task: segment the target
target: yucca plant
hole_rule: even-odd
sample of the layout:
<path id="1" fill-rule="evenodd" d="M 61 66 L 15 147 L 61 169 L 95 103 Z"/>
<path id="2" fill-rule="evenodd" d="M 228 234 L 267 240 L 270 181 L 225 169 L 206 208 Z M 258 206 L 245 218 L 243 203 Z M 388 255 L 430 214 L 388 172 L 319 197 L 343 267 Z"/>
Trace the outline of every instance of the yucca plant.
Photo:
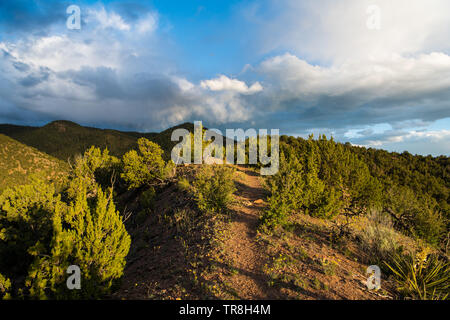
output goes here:
<path id="1" fill-rule="evenodd" d="M 450 263 L 442 261 L 435 255 L 421 254 L 415 255 L 410 255 L 394 256 L 392 265 L 385 262 L 386 266 L 393 272 L 398 286 L 397 289 L 404 295 L 414 299 L 427 300 L 447 300 L 449 295 L 450 285 Z"/>

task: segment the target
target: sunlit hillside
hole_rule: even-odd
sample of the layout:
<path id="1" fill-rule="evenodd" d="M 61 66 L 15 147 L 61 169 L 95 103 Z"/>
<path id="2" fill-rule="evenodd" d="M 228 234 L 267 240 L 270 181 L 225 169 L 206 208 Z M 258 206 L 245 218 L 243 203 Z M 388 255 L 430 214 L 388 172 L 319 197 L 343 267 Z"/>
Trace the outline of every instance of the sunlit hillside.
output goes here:
<path id="1" fill-rule="evenodd" d="M 29 182 L 33 176 L 39 176 L 50 182 L 60 183 L 66 175 L 68 170 L 68 165 L 64 162 L 19 142 L 4 135 L 0 134 L 0 192 L 10 186 L 20 185 Z"/>

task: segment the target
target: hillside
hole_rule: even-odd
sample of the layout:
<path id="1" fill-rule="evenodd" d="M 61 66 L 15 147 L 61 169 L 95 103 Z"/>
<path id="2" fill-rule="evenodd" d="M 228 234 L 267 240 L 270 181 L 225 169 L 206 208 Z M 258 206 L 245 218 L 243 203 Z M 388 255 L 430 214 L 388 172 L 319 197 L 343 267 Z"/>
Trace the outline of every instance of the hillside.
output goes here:
<path id="1" fill-rule="evenodd" d="M 388 218 L 375 213 L 357 215 L 349 222 L 345 215 L 331 220 L 298 212 L 291 212 L 285 225 L 268 232 L 262 229 L 263 218 L 273 200 L 257 170 L 247 166 L 233 166 L 236 170 L 233 178 L 236 189 L 227 215 L 200 212 L 195 201 L 179 183 L 187 176 L 191 179 L 204 169 L 200 166 L 188 166 L 177 170 L 177 183 L 172 183 L 157 192 L 156 201 L 148 213 L 142 203 L 145 192 L 136 194 L 127 199 L 129 218 L 127 225 L 133 239 L 120 289 L 111 296 L 115 299 L 282 299 L 380 300 L 402 299 L 403 295 L 397 291 L 396 279 L 383 262 L 389 262 L 394 252 L 407 255 L 422 250 L 423 243 L 394 229 Z M 367 289 L 367 267 L 375 264 L 381 267 L 381 289 L 376 291 Z M 448 266 L 446 283 L 448 287 Z"/>
<path id="2" fill-rule="evenodd" d="M 192 132 L 193 124 L 185 123 L 156 134 L 147 134 L 90 128 L 59 120 L 41 128 L 2 126 L 9 134 L 19 136 L 53 152 L 70 156 L 81 152 L 96 141 L 101 149 L 106 145 L 117 156 L 135 147 L 120 160 L 92 147 L 68 167 L 64 162 L 0 134 L 0 169 L 3 186 L 25 184 L 35 174 L 43 174 L 47 180 L 56 182 L 68 172 L 70 179 L 56 195 L 52 188 L 36 184 L 19 188 L 2 199 L 0 206 L 0 224 L 9 234 L 0 245 L 0 274 L 13 282 L 12 297 L 18 297 L 23 287 L 30 297 L 91 297 L 93 291 L 101 298 L 124 299 L 383 299 L 422 298 L 420 290 L 398 290 L 401 280 L 389 269 L 399 257 L 409 267 L 417 266 L 416 254 L 429 266 L 444 266 L 438 271 L 430 271 L 431 277 L 439 277 L 437 294 L 426 287 L 433 298 L 446 299 L 450 281 L 449 254 L 449 212 L 448 157 L 423 157 L 362 148 L 336 142 L 323 136 L 306 139 L 282 136 L 280 140 L 280 169 L 274 176 L 260 176 L 259 165 L 184 165 L 176 167 L 166 158 L 174 143 L 169 139 L 173 130 L 182 127 Z M 84 280 L 93 282 L 79 296 L 65 290 L 64 285 L 52 288 L 45 286 L 45 280 L 60 281 L 64 267 L 52 269 L 56 274 L 48 274 L 39 259 L 52 263 L 96 261 L 101 255 L 103 263 L 83 272 L 96 274 L 104 269 L 114 270 L 108 283 L 95 283 L 97 276 Z M 72 256 L 77 250 L 68 250 L 66 261 L 52 256 L 59 251 L 48 251 L 66 236 L 74 237 L 71 243 L 90 253 L 93 242 L 99 244 L 93 256 Z M 368 290 L 366 270 L 372 264 L 381 268 L 382 287 L 379 291 Z M 109 241 L 86 241 L 82 223 L 89 223 L 96 218 L 94 236 L 107 237 Z M 16 224 L 10 211 L 32 216 L 17 228 L 5 228 Z M 27 277 L 37 277 L 35 284 L 43 288 L 41 292 L 29 290 L 29 282 L 22 282 Z M 107 257 L 116 255 L 120 258 L 113 264 Z M 16 243 L 19 234 L 27 241 Z M 44 233 L 33 231 L 42 226 Z M 138 138 L 145 136 L 155 143 Z M 20 260 L 20 269 L 14 266 Z M 35 210 L 36 206 L 47 210 Z"/>
<path id="3" fill-rule="evenodd" d="M 47 181 L 59 183 L 66 175 L 68 171 L 68 166 L 66 163 L 39 151 L 32 147 L 27 146 L 4 135 L 0 134 L 0 194 L 6 187 L 28 183 L 33 175 L 38 175 L 44 177 Z"/>
<path id="4" fill-rule="evenodd" d="M 262 185 L 262 180 L 254 169 L 238 166 L 234 177 L 237 187 L 229 216 L 203 215 L 194 210 L 190 199 L 173 184 L 159 195 L 151 215 L 130 228 L 134 240 L 131 249 L 121 287 L 112 298 L 129 299 L 368 299 L 392 299 L 394 295 L 393 284 L 387 277 L 383 277 L 383 290 L 379 292 L 369 291 L 366 286 L 366 253 L 355 243 L 348 241 L 337 246 L 328 238 L 334 224 L 322 220 L 299 216 L 294 223 L 295 228 L 281 233 L 269 235 L 258 232 L 261 214 L 267 209 L 267 194 Z"/>
<path id="5" fill-rule="evenodd" d="M 144 137 L 159 144 L 166 153 L 166 158 L 170 157 L 170 151 L 176 143 L 170 140 L 173 129 L 184 128 L 193 132 L 193 123 L 185 123 L 165 130 L 160 133 L 149 133 L 129 132 L 107 129 L 101 129 L 82 126 L 73 122 L 60 120 L 52 122 L 42 127 L 35 127 L 0 124 L 0 133 L 62 160 L 66 161 L 77 154 L 83 154 L 85 150 L 92 146 L 109 149 L 111 155 L 120 157 L 129 150 L 137 147 L 137 139 Z"/>
<path id="6" fill-rule="evenodd" d="M 42 127 L 26 127 L 22 128 L 15 126 L 13 127 L 4 125 L 0 126 L 0 132 L 13 138 L 25 144 L 33 147 L 41 151 L 65 161 L 69 158 L 77 154 L 81 154 L 92 145 L 102 148 L 108 147 L 111 154 L 120 156 L 130 149 L 136 146 L 136 138 L 130 135 L 114 130 L 105 130 L 81 126 L 75 123 L 67 121 L 54 121 Z"/>

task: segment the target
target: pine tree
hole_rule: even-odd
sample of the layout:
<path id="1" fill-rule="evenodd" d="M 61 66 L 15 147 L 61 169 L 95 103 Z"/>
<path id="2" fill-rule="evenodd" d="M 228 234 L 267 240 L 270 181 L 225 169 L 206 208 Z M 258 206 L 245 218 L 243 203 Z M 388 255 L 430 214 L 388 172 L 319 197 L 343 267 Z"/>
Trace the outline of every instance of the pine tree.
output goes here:
<path id="1" fill-rule="evenodd" d="M 320 155 L 318 152 L 317 144 L 313 141 L 313 136 L 310 136 L 308 143 L 308 154 L 306 162 L 306 168 L 304 176 L 304 185 L 305 183 L 304 191 L 302 196 L 304 200 L 304 212 L 313 216 L 327 218 L 332 218 L 339 214 L 341 209 L 342 204 L 339 194 L 333 186 L 327 186 L 319 177 L 318 169 L 320 162 Z"/>
<path id="2" fill-rule="evenodd" d="M 57 205 L 60 201 L 60 197 L 55 194 L 55 189 L 53 185 L 46 184 L 43 180 L 35 179 L 31 184 L 7 189 L 0 197 L 0 271 L 7 272 L 10 278 L 26 273 L 28 267 L 33 259 L 29 252 L 33 247 L 40 246 L 44 246 L 48 243 L 52 233 L 52 215 Z"/>
<path id="3" fill-rule="evenodd" d="M 298 210 L 303 207 L 303 200 L 304 182 L 302 178 L 303 169 L 301 164 L 296 157 L 294 153 L 287 150 L 280 154 L 280 168 L 276 175 L 271 176 L 267 179 L 266 186 L 270 193 L 268 200 L 269 207 L 264 213 L 261 219 L 263 224 L 270 229 L 276 226 L 286 224 L 290 214 Z M 286 159 L 285 152 L 289 153 L 289 159 Z"/>
<path id="4" fill-rule="evenodd" d="M 139 151 L 133 150 L 126 153 L 123 158 L 123 172 L 121 176 L 128 184 L 130 188 L 138 188 L 143 185 L 151 185 L 157 182 L 162 182 L 167 175 L 174 170 L 173 162 L 171 160 L 166 164 L 162 158 L 163 152 L 159 145 L 141 137 L 138 141 Z"/>
<path id="5" fill-rule="evenodd" d="M 35 181 L 33 184 L 6 190 L 0 199 L 0 272 L 6 272 L 11 281 L 1 278 L 3 288 L 10 287 L 12 281 L 16 290 L 22 293 L 25 298 L 43 299 L 50 298 L 98 298 L 109 291 L 114 281 L 121 277 L 125 264 L 125 259 L 130 246 L 130 237 L 126 231 L 119 212 L 115 210 L 111 189 L 104 193 L 100 186 L 96 185 L 96 196 L 88 202 L 88 183 L 80 178 L 78 186 L 73 185 L 75 198 L 71 204 L 64 203 L 59 195 L 55 195 L 54 185 L 48 185 L 41 181 Z M 66 288 L 67 268 L 70 264 L 80 266 L 82 277 L 82 289 L 70 291 Z"/>
<path id="6" fill-rule="evenodd" d="M 99 148 L 92 146 L 81 156 L 76 157 L 74 165 L 71 167 L 69 188 L 67 190 L 68 196 L 73 200 L 76 196 L 76 188 L 81 183 L 85 184 L 87 187 L 88 196 L 95 196 L 97 183 L 110 186 L 112 177 L 119 169 L 120 160 L 113 156 L 110 156 L 108 149 L 100 150 Z"/>

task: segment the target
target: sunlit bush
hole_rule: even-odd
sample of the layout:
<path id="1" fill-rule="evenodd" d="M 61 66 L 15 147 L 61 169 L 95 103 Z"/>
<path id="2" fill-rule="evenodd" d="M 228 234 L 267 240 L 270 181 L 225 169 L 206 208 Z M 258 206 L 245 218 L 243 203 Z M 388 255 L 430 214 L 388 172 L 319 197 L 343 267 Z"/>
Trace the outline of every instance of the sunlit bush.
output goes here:
<path id="1" fill-rule="evenodd" d="M 233 194 L 235 190 L 234 179 L 233 180 L 234 169 L 231 167 L 223 165 L 205 165 L 198 173 L 193 183 L 193 192 L 200 210 L 205 211 L 219 212 L 220 213 L 227 211 L 228 207 L 233 202 Z"/>
<path id="2" fill-rule="evenodd" d="M 161 182 L 166 178 L 174 176 L 175 172 L 175 164 L 169 160 L 166 164 L 162 157 L 163 151 L 158 144 L 152 142 L 144 138 L 140 138 L 138 141 L 139 151 L 133 150 L 126 153 L 123 157 L 123 172 L 121 176 L 126 182 L 130 188 L 138 188 L 144 185 L 150 186 Z"/>
<path id="3" fill-rule="evenodd" d="M 54 192 L 54 188 L 38 180 L 30 185 L 9 189 L 0 197 L 0 273 L 8 276 L 15 289 L 11 296 L 37 299 L 54 298 L 96 298 L 108 293 L 114 281 L 121 277 L 130 245 L 130 238 L 114 205 L 111 189 L 104 193 L 100 187 L 96 186 L 96 196 L 88 202 L 88 186 L 81 179 L 78 185 L 72 185 L 75 198 L 72 202 L 66 203 Z M 82 286 L 81 290 L 68 290 L 66 286 L 67 270 L 68 265 L 77 265 L 81 268 Z"/>

